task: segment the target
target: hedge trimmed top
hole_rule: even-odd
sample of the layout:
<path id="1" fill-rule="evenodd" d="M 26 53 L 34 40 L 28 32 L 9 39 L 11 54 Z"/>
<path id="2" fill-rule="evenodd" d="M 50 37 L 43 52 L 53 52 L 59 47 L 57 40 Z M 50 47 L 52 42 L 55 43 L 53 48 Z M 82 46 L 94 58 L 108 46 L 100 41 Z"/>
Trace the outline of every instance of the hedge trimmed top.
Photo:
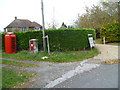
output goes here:
<path id="1" fill-rule="evenodd" d="M 85 48 L 88 48 L 89 47 L 88 34 L 93 34 L 94 39 L 95 37 L 95 30 L 93 29 L 56 29 L 58 30 L 54 29 L 48 29 L 50 30 L 45 30 L 45 34 L 48 35 L 49 35 L 50 49 L 52 51 L 64 51 L 77 50 Z M 39 50 L 42 50 L 42 45 L 43 47 L 42 43 L 43 39 L 42 38 L 42 31 L 28 31 L 26 32 L 15 32 L 17 36 L 17 49 L 18 51 L 23 50 L 29 50 L 29 40 L 32 39 L 38 39 L 38 42 Z M 2 38 L 3 42 L 4 43 L 4 38 Z M 2 34 L 4 37 L 5 32 L 4 34 Z M 4 44 L 3 45 L 4 48 Z"/>

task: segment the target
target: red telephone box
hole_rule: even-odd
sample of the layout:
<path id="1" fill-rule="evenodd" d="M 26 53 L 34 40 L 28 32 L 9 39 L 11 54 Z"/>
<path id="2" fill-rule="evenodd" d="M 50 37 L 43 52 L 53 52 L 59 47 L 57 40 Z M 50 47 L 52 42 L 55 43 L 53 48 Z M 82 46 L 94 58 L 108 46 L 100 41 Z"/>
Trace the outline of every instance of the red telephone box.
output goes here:
<path id="1" fill-rule="evenodd" d="M 5 52 L 9 54 L 16 53 L 17 52 L 16 49 L 16 34 L 12 33 L 6 33 L 5 36 Z"/>

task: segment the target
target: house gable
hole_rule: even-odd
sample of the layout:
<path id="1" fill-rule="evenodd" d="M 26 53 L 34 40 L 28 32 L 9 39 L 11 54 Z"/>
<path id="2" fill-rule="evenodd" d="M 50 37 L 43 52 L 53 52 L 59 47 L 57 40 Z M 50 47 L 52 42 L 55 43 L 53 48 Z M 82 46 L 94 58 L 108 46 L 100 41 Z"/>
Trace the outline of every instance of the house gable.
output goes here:
<path id="1" fill-rule="evenodd" d="M 16 32 L 16 30 L 21 32 L 22 31 L 35 30 L 37 27 L 39 31 L 40 30 L 42 29 L 42 26 L 36 22 L 31 22 L 30 20 L 24 19 L 17 19 L 17 17 L 15 17 L 15 20 L 9 24 L 6 28 L 8 31 L 9 33 L 9 31 Z"/>

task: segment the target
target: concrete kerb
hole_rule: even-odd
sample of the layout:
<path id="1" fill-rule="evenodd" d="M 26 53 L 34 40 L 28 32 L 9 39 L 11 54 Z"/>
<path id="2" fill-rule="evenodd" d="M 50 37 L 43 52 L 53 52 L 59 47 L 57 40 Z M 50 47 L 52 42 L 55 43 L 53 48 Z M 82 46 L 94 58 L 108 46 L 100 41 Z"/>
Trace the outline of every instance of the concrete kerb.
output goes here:
<path id="1" fill-rule="evenodd" d="M 93 70 L 91 69 L 96 68 L 100 66 L 100 64 L 87 64 L 88 61 L 92 59 L 93 58 L 85 60 L 81 62 L 80 61 L 80 66 L 78 66 L 73 70 L 71 70 L 63 75 L 59 78 L 54 80 L 55 81 L 52 81 L 43 88 L 52 88 L 58 84 L 59 84 L 64 81 L 78 74 L 82 73 L 86 71 Z"/>

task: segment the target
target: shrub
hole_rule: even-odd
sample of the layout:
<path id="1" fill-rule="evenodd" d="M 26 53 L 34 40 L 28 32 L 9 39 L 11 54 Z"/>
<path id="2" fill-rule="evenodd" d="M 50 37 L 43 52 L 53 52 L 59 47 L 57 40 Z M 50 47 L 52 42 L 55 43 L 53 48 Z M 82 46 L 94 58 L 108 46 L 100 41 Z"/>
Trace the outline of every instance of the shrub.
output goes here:
<path id="1" fill-rule="evenodd" d="M 95 30 L 93 29 L 68 29 L 62 30 L 64 29 L 52 29 L 50 30 L 45 30 L 45 34 L 49 36 L 50 48 L 51 51 L 64 51 L 77 50 L 85 48 L 88 48 L 89 46 L 88 38 L 88 34 L 93 34 L 95 40 Z M 42 43 L 43 39 L 42 38 L 42 31 L 28 31 L 26 32 L 15 32 L 17 36 L 17 49 L 18 51 L 23 50 L 28 50 L 29 48 L 29 40 L 32 39 L 38 39 L 38 42 L 39 50 L 41 50 L 43 46 Z M 4 43 L 4 38 L 3 41 Z M 4 35 L 3 33 L 2 35 Z M 4 48 L 4 45 L 3 46 Z"/>
<path id="2" fill-rule="evenodd" d="M 38 45 L 40 50 L 42 46 L 42 31 L 28 31 L 26 32 L 15 32 L 17 36 L 17 50 L 28 50 L 29 48 L 29 40 L 32 39 L 38 39 Z"/>
<path id="3" fill-rule="evenodd" d="M 100 38 L 100 28 L 95 28 L 96 32 L 96 37 L 97 39 Z"/>
<path id="4" fill-rule="evenodd" d="M 58 30 L 46 31 L 46 34 L 48 34 L 50 39 L 50 46 L 52 51 L 56 50 L 59 51 L 60 50 L 61 51 L 68 50 L 66 51 L 71 50 L 76 50 L 86 48 L 90 47 L 89 46 L 89 44 L 87 35 L 88 33 L 92 33 L 92 30 L 79 30 L 75 29 L 77 30 L 67 30 L 61 31 L 63 30 Z"/>
<path id="5" fill-rule="evenodd" d="M 0 50 L 3 49 L 1 50 L 5 50 L 4 43 L 4 35 L 7 33 L 0 33 Z"/>
<path id="6" fill-rule="evenodd" d="M 120 42 L 120 38 L 119 40 L 120 34 L 120 23 L 114 23 L 110 24 L 106 24 L 101 27 L 100 32 L 100 36 L 101 38 L 105 37 L 106 38 L 106 42 Z"/>

